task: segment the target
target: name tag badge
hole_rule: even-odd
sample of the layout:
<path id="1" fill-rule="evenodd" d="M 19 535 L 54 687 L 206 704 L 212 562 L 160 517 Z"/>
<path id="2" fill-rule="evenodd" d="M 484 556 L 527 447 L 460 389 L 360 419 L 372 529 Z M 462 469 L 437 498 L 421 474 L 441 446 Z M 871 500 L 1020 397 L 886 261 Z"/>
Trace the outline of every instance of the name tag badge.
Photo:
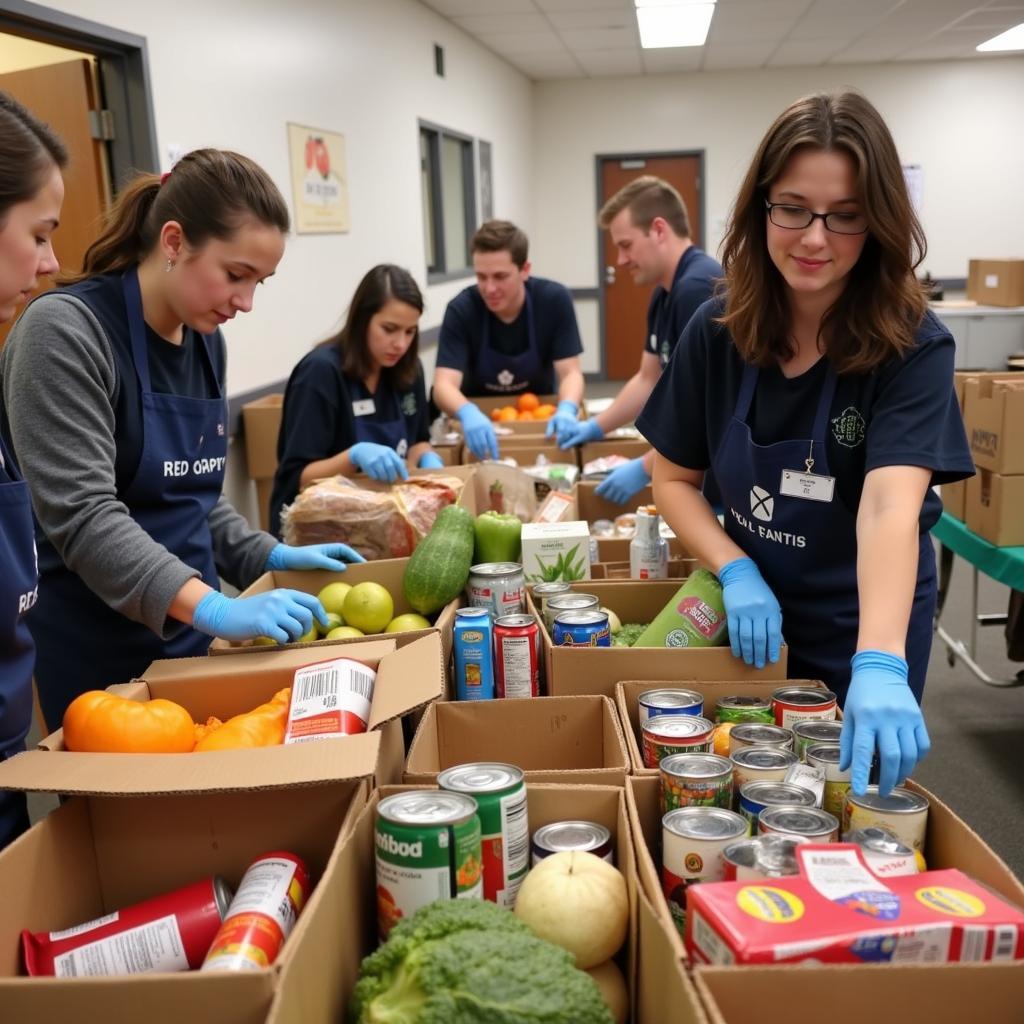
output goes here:
<path id="1" fill-rule="evenodd" d="M 834 497 L 835 477 L 788 469 L 782 471 L 780 486 L 780 494 L 791 497 L 828 503 L 832 502 Z"/>
<path id="2" fill-rule="evenodd" d="M 352 406 L 353 414 L 357 417 L 371 415 L 375 413 L 375 403 L 373 399 L 353 401 Z"/>

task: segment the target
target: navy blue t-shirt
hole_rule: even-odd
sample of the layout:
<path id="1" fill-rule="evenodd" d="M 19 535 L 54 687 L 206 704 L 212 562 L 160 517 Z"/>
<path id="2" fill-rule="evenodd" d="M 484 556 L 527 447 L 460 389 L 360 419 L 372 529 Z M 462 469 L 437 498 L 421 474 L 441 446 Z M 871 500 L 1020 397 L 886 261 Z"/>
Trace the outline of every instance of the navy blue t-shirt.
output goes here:
<path id="1" fill-rule="evenodd" d="M 461 371 L 464 375 L 460 391 L 468 397 L 492 396 L 496 391 L 485 388 L 477 373 L 478 356 L 483 340 L 485 318 L 490 320 L 490 344 L 499 353 L 516 357 L 525 352 L 529 344 L 525 303 L 516 320 L 507 325 L 488 310 L 476 285 L 470 285 L 449 302 L 440 328 L 437 366 Z M 538 377 L 530 381 L 528 390 L 538 394 L 550 394 L 557 390 L 553 362 L 581 354 L 583 349 L 571 296 L 563 285 L 543 278 L 529 277 L 525 285 L 531 300 L 542 369 Z"/>
<path id="2" fill-rule="evenodd" d="M 829 474 L 836 478 L 836 495 L 855 516 L 866 473 L 887 465 L 911 465 L 931 469 L 933 485 L 973 476 L 974 469 L 953 387 L 954 341 L 947 328 L 929 311 L 914 334 L 915 346 L 901 358 L 894 358 L 872 373 L 839 375 L 825 436 Z M 684 331 L 674 353 L 636 424 L 657 452 L 678 465 L 695 470 L 707 470 L 722 441 L 737 402 L 744 364 L 728 330 L 712 320 L 723 311 L 721 298 L 703 304 Z M 827 365 L 824 357 L 801 375 L 787 380 L 777 365 L 761 370 L 748 420 L 754 443 L 764 445 L 810 436 Z M 930 488 L 921 509 L 920 530 L 929 531 L 941 513 L 941 500 Z"/>
<path id="3" fill-rule="evenodd" d="M 675 269 L 672 286 L 669 291 L 659 285 L 652 294 L 647 313 L 647 336 L 645 350 L 659 357 L 661 369 L 664 370 L 684 328 L 700 305 L 712 298 L 716 281 L 723 276 L 722 266 L 698 247 L 691 245 L 682 255 Z"/>
<path id="4" fill-rule="evenodd" d="M 429 440 L 429 416 L 421 364 L 414 385 L 405 392 L 394 392 L 386 371 L 382 372 L 377 392 L 372 395 L 361 382 L 347 377 L 342 370 L 341 353 L 336 345 L 322 345 L 309 352 L 294 368 L 286 387 L 278 445 L 278 463 L 270 503 L 270 532 L 280 536 L 280 513 L 283 506 L 292 503 L 299 491 L 302 471 L 310 463 L 335 456 L 356 443 L 356 422 L 352 403 L 373 398 L 374 411 L 362 418 L 371 421 L 385 422 L 404 417 L 407 444 L 411 446 Z"/>

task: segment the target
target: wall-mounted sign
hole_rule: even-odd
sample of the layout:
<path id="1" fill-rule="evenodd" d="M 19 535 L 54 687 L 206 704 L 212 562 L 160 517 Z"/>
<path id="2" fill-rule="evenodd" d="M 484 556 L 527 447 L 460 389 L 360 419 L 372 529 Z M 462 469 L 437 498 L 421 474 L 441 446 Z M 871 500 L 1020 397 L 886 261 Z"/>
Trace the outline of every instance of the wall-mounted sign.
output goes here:
<path id="1" fill-rule="evenodd" d="M 296 231 L 300 234 L 311 233 L 340 233 L 349 231 L 349 208 L 344 135 L 310 127 L 287 123 Z"/>

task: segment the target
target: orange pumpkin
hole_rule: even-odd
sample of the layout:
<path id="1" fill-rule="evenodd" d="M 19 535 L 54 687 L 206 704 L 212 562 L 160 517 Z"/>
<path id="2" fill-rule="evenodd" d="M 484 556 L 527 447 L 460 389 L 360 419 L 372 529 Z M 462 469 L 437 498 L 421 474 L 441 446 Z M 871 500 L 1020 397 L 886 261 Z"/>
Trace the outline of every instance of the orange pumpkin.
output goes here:
<path id="1" fill-rule="evenodd" d="M 73 751 L 129 753 L 184 753 L 192 750 L 195 742 L 195 725 L 189 713 L 180 705 L 165 699 L 142 701 L 133 700 L 104 691 L 89 691 L 76 698 L 66 710 L 63 721 L 65 747 Z"/>
<path id="2" fill-rule="evenodd" d="M 203 737 L 198 738 L 194 748 L 196 752 L 259 747 L 278 745 L 283 743 L 289 712 L 291 689 L 285 688 L 276 693 L 272 700 L 248 712 L 235 716 L 222 724 L 210 728 Z M 208 727 L 217 722 L 216 718 L 207 721 Z"/>
<path id="3" fill-rule="evenodd" d="M 531 412 L 537 408 L 541 404 L 540 400 L 535 393 L 527 392 L 518 397 L 517 407 L 520 412 L 530 411 Z"/>

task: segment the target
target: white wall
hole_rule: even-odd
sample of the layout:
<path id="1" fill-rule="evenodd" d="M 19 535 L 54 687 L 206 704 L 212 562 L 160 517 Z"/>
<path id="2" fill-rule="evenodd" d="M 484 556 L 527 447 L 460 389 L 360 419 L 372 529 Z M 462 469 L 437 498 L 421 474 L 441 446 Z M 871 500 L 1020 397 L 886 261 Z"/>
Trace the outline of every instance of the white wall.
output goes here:
<path id="1" fill-rule="evenodd" d="M 577 288 L 597 286 L 595 159 L 596 154 L 701 149 L 705 150 L 706 245 L 712 253 L 718 248 L 726 215 L 756 145 L 775 116 L 802 94 L 851 86 L 859 89 L 879 108 L 893 132 L 903 163 L 921 163 L 924 177 L 922 217 L 930 248 L 923 267 L 935 276 L 965 277 L 968 257 L 1024 256 L 1024 57 L 989 60 L 713 73 L 543 82 L 534 87 L 535 217 L 531 234 L 534 258 L 546 274 Z"/>

